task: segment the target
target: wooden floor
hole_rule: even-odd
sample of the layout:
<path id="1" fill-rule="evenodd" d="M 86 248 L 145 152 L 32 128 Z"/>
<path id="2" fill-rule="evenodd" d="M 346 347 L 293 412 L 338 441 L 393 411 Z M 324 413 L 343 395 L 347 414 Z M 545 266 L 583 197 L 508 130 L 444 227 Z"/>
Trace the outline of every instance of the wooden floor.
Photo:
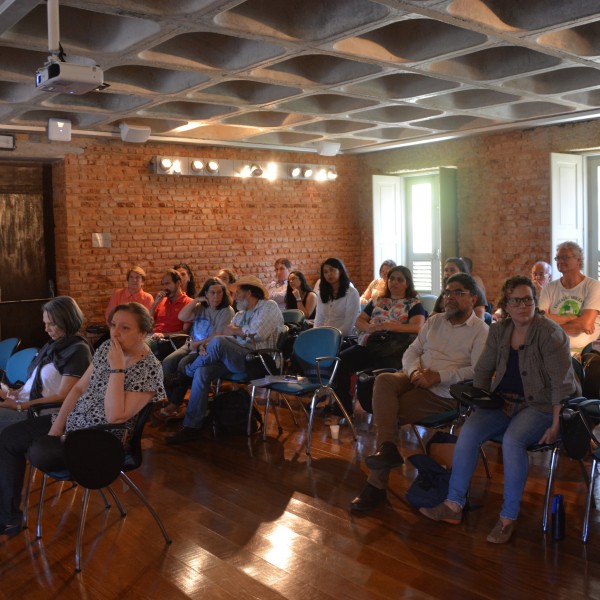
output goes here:
<path id="1" fill-rule="evenodd" d="M 440 598 L 449 599 L 600 598 L 600 526 L 598 513 L 593 518 L 589 545 L 580 542 L 584 489 L 578 465 L 561 456 L 556 491 L 566 496 L 567 538 L 558 543 L 542 534 L 540 524 L 546 457 L 539 457 L 532 466 L 517 532 L 511 542 L 501 547 L 486 543 L 485 537 L 496 521 L 502 495 L 502 471 L 494 447 L 488 450 L 494 472 L 490 482 L 479 468 L 472 486 L 472 502 L 477 506 L 459 527 L 429 522 L 406 504 L 403 495 L 415 472 L 409 465 L 395 471 L 391 479 L 390 505 L 364 517 L 349 513 L 348 504 L 365 483 L 363 457 L 374 450 L 374 434 L 363 413 L 358 416 L 360 438 L 354 444 L 347 428 L 343 428 L 340 442 L 332 442 L 322 419 L 317 419 L 312 460 L 304 454 L 305 430 L 296 430 L 289 416 L 282 411 L 284 434 L 277 439 L 275 429 L 270 427 L 268 440 L 239 438 L 209 439 L 179 447 L 167 447 L 162 440 L 171 429 L 155 424 L 147 427 L 145 463 L 133 476 L 161 515 L 174 541 L 167 547 L 157 527 L 132 492 L 117 486 L 129 514 L 122 520 L 114 507 L 106 511 L 97 494 L 92 495 L 84 540 L 82 573 L 74 573 L 74 547 L 81 492 L 55 483 L 46 494 L 43 540 L 36 540 L 32 528 L 11 539 L 0 538 L 1 598 L 85 599 L 146 598 L 260 599 L 269 600 Z M 413 435 L 402 430 L 403 454 L 418 452 Z"/>

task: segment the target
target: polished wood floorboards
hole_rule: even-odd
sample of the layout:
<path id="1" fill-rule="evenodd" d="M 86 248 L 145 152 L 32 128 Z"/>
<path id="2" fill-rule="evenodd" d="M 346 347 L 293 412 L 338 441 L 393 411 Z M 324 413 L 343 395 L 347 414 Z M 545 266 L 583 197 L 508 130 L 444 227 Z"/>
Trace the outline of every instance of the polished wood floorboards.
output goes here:
<path id="1" fill-rule="evenodd" d="M 429 522 L 406 504 L 403 494 L 415 473 L 409 464 L 392 473 L 389 505 L 365 516 L 350 514 L 348 504 L 365 483 L 364 456 L 374 450 L 374 433 L 363 413 L 358 415 L 359 441 L 354 443 L 347 427 L 342 429 L 340 442 L 332 442 L 322 419 L 317 417 L 312 460 L 304 454 L 305 429 L 296 429 L 288 414 L 280 410 L 284 432 L 279 438 L 271 418 L 268 437 L 206 439 L 180 447 L 167 447 L 162 440 L 173 428 L 155 422 L 146 429 L 144 466 L 132 475 L 163 519 L 174 543 L 167 547 L 155 523 L 131 491 L 115 486 L 129 514 L 123 520 L 114 506 L 107 511 L 96 492 L 92 495 L 84 537 L 82 573 L 74 573 L 74 544 L 82 491 L 58 484 L 48 487 L 45 500 L 44 537 L 37 541 L 32 527 L 12 539 L 0 538 L 0 598 L 87 599 L 143 598 L 227 600 L 231 599 L 294 600 L 430 598 L 459 599 L 600 598 L 600 515 L 593 514 L 588 545 L 580 543 L 585 487 L 577 464 L 561 456 L 555 491 L 566 495 L 567 537 L 558 543 L 541 533 L 541 512 L 548 456 L 534 457 L 516 534 L 508 544 L 496 547 L 485 540 L 496 520 L 502 497 L 502 471 L 496 447 L 488 448 L 494 479 L 487 480 L 480 466 L 472 484 L 472 502 L 476 507 L 459 527 Z M 400 434 L 404 455 L 419 452 L 414 436 L 407 427 Z M 31 507 L 38 503 L 34 492 Z"/>

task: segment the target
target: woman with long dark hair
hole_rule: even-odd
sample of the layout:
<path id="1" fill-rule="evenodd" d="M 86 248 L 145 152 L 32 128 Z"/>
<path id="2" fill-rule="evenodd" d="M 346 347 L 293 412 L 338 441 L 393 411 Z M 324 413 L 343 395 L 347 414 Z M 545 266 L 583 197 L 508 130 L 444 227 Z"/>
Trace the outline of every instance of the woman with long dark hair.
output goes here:
<path id="1" fill-rule="evenodd" d="M 198 297 L 181 309 L 178 316 L 181 321 L 192 323 L 189 331 L 190 336 L 186 344 L 166 357 L 162 364 L 169 404 L 160 410 L 159 414 L 164 417 L 172 417 L 176 415 L 183 402 L 188 386 L 187 378 L 184 377 L 186 365 L 194 361 L 198 355 L 206 353 L 206 347 L 212 338 L 218 335 L 222 335 L 234 316 L 231 300 L 226 284 L 219 279 L 213 277 L 205 281 Z"/>
<path id="2" fill-rule="evenodd" d="M 427 317 L 427 313 L 420 301 L 415 290 L 411 271 L 403 266 L 396 266 L 388 271 L 383 295 L 371 300 L 356 320 L 356 327 L 359 332 L 358 344 L 341 352 L 340 361 L 333 388 L 347 412 L 351 414 L 353 393 L 350 389 L 351 376 L 358 371 L 371 368 L 392 367 L 401 367 L 402 351 L 393 356 L 394 364 L 386 364 L 386 360 L 381 358 L 376 349 L 368 346 L 369 337 L 385 332 L 388 334 L 388 344 L 395 343 L 391 338 L 397 333 L 406 334 L 406 348 L 411 341 L 410 334 L 418 334 Z M 334 410 L 334 416 L 342 416 L 337 406 Z"/>
<path id="3" fill-rule="evenodd" d="M 182 285 L 182 289 L 190 298 L 194 298 L 196 295 L 196 286 L 194 276 L 190 266 L 186 263 L 182 262 L 175 264 L 173 268 L 178 272 L 181 278 Z"/>
<path id="4" fill-rule="evenodd" d="M 311 287 L 309 286 L 303 273 L 299 271 L 291 271 L 288 277 L 288 283 L 285 298 L 285 304 L 287 309 L 297 309 L 302 311 L 306 319 L 313 319 L 316 313 L 317 295 L 313 292 Z"/>
<path id="5" fill-rule="evenodd" d="M 360 311 L 360 297 L 356 289 L 351 285 L 349 275 L 343 262 L 338 258 L 330 257 L 321 264 L 320 273 L 320 284 L 314 326 L 330 326 L 338 328 L 344 336 L 352 335 L 355 323 Z"/>

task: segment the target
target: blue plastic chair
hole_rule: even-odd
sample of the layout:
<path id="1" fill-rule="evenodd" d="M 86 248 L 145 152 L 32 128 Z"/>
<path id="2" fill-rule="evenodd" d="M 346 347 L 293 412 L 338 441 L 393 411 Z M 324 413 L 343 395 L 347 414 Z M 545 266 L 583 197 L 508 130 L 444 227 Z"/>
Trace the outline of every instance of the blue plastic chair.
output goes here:
<path id="1" fill-rule="evenodd" d="M 9 357 L 14 353 L 20 342 L 19 338 L 7 338 L 7 339 L 0 341 L 0 369 L 6 370 L 7 361 Z"/>
<path id="2" fill-rule="evenodd" d="M 317 398 L 324 395 L 333 397 L 351 427 L 354 439 L 358 439 L 353 423 L 331 385 L 336 373 L 339 360 L 338 354 L 343 334 L 338 329 L 331 327 L 319 327 L 301 332 L 298 336 L 293 347 L 293 357 L 300 370 L 298 379 L 291 378 L 287 381 L 277 381 L 266 386 L 269 390 L 282 394 L 299 397 L 312 396 L 309 418 L 306 450 L 306 454 L 310 455 L 310 451 L 314 410 L 317 403 Z M 265 413 L 269 414 L 270 394 L 267 398 Z"/>
<path id="3" fill-rule="evenodd" d="M 10 384 L 14 384 L 19 381 L 24 383 L 27 379 L 27 370 L 31 362 L 38 352 L 38 348 L 33 347 L 21 350 L 10 356 L 7 362 L 5 371 Z"/>

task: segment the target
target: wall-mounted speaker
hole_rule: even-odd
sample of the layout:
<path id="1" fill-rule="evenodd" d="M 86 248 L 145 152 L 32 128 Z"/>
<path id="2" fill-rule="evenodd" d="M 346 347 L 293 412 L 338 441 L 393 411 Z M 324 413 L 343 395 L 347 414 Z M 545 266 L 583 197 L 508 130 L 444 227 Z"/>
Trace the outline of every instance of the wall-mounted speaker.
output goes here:
<path id="1" fill-rule="evenodd" d="M 151 135 L 151 127 L 131 125 L 126 123 L 120 123 L 119 125 L 121 138 L 123 142 L 140 143 L 145 143 Z"/>
<path id="2" fill-rule="evenodd" d="M 339 152 L 341 144 L 332 142 L 325 141 L 321 141 L 316 144 L 318 154 L 322 156 L 335 156 Z"/>
<path id="3" fill-rule="evenodd" d="M 50 118 L 48 124 L 48 139 L 52 141 L 60 141 L 67 142 L 71 141 L 71 121 L 66 119 Z"/>

